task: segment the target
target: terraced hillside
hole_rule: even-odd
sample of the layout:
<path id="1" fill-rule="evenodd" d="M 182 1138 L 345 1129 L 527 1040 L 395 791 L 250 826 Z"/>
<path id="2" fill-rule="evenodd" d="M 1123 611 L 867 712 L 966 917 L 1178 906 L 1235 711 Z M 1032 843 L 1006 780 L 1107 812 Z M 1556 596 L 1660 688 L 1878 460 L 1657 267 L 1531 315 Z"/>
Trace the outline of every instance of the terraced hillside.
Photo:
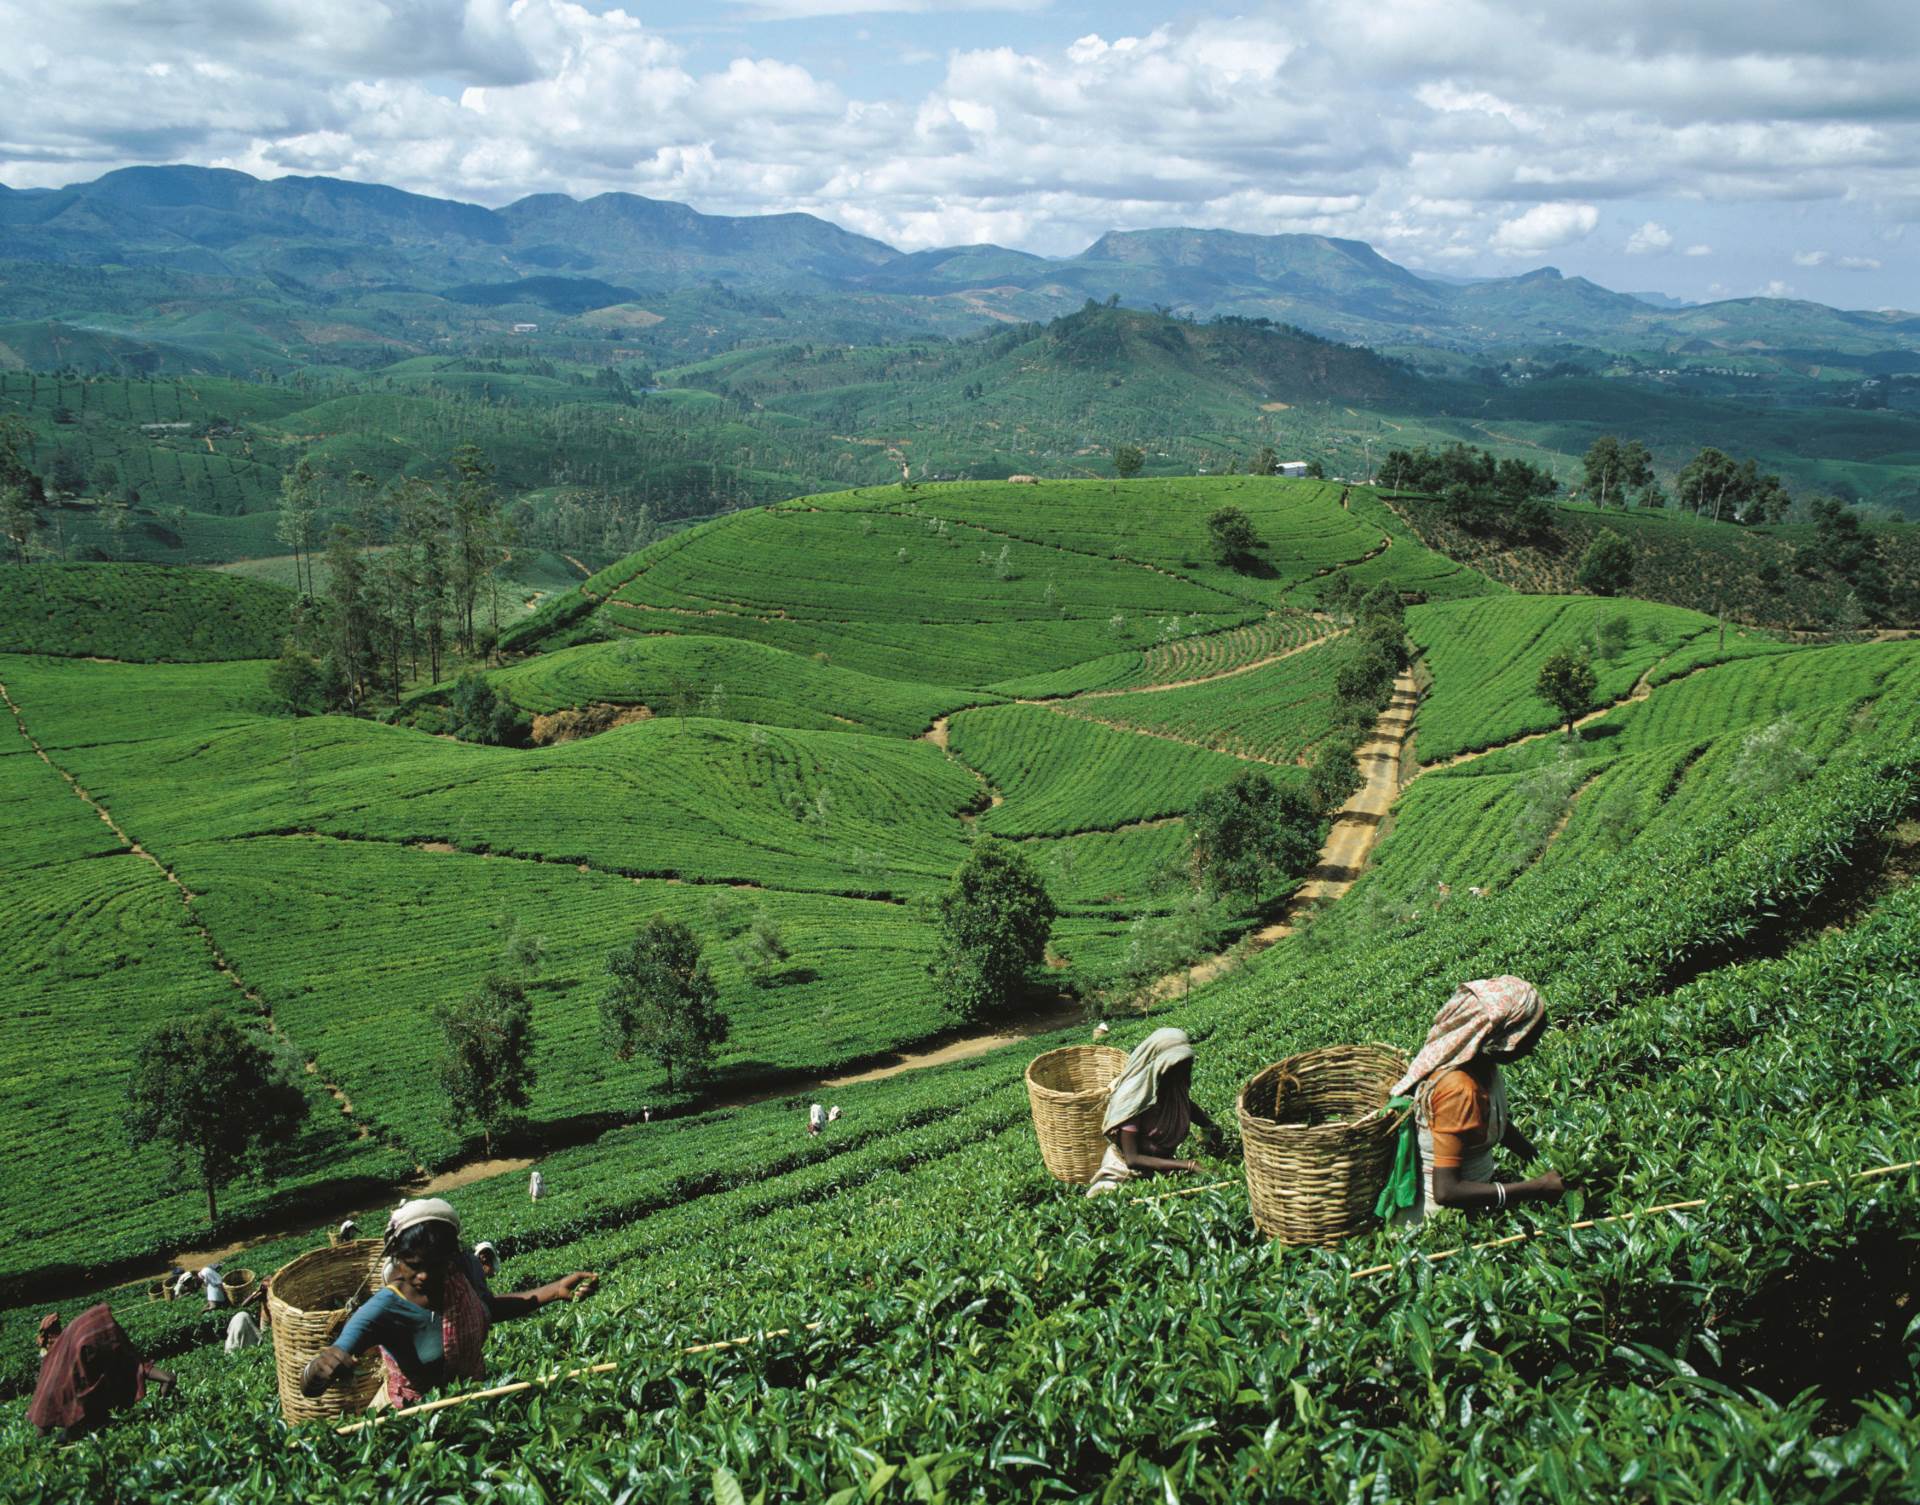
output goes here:
<path id="1" fill-rule="evenodd" d="M 1279 1249 L 1254 1234 L 1232 1142 L 1194 1196 L 1083 1200 L 1041 1171 L 1019 1076 L 1028 1055 L 1085 1027 L 957 1064 L 830 1090 L 846 1117 L 810 1140 L 790 1099 L 721 1106 L 542 1151 L 552 1196 L 530 1207 L 517 1175 L 460 1188 L 467 1226 L 499 1241 L 514 1283 L 581 1266 L 606 1277 L 592 1300 L 495 1333 L 488 1382 L 606 1370 L 344 1436 L 315 1428 L 287 1447 L 265 1354 L 182 1354 L 184 1400 L 60 1454 L 0 1420 L 1 1493 L 201 1498 L 248 1458 L 247 1490 L 424 1500 L 479 1492 L 783 1499 L 1166 1498 L 1901 1498 L 1920 1431 L 1910 1357 L 1920 1093 L 1920 908 L 1909 879 L 1920 828 L 1920 644 L 1765 645 L 1707 665 L 1698 618 L 1647 607 L 1607 693 L 1622 701 L 1572 739 L 1538 735 L 1528 663 L 1593 603 L 1489 597 L 1408 613 L 1433 682 L 1415 720 L 1423 760 L 1359 883 L 1295 934 L 1143 1020 L 1116 1019 L 1118 1044 L 1174 1022 L 1199 1042 L 1196 1095 L 1224 1121 L 1246 1076 L 1290 1052 L 1348 1040 L 1414 1043 L 1460 979 L 1516 971 L 1542 986 L 1554 1028 L 1513 1075 L 1516 1112 L 1577 1193 L 1568 1204 L 1360 1238 L 1333 1252 Z M 1264 634 L 1321 570 L 1373 565 L 1310 541 L 1358 508 L 1302 492 L 1289 577 L 1223 579 L 1172 535 L 1077 575 L 1060 637 L 968 539 L 952 565 L 937 526 L 1011 529 L 981 496 L 890 493 L 698 530 L 598 578 L 534 628 L 589 643 L 495 673 L 589 695 L 652 690 L 659 659 L 587 656 L 658 632 L 828 652 L 830 667 L 957 696 L 918 739 L 880 722 L 909 710 L 875 693 L 866 730 L 796 727 L 826 682 L 792 674 L 739 722 L 687 708 L 546 749 L 471 748 L 404 728 L 267 719 L 247 705 L 253 664 L 146 668 L 8 656 L 0 669 L 28 729 L 196 898 L 171 912 L 207 934 L 372 1127 L 368 1158 L 427 1117 L 408 1080 L 407 1010 L 486 965 L 509 915 L 547 930 L 537 1128 L 652 1085 L 606 1076 L 571 1028 L 604 932 L 659 904 L 709 927 L 702 900 L 843 907 L 791 926 L 829 987 L 816 1014 L 778 1016 L 720 967 L 724 992 L 767 1051 L 800 1045 L 864 1008 L 872 1037 L 910 1041 L 912 898 L 934 891 L 976 825 L 1068 851 L 1061 950 L 1113 947 L 1136 910 L 1083 896 L 1167 860 L 1165 811 L 1245 757 L 1165 735 L 1201 727 L 1203 685 L 1172 688 L 1160 643 L 1101 636 L 1141 601 L 1224 622 L 1213 660 L 1281 745 L 1323 643 Z M 42 761 L 15 749 L 68 819 L 45 827 L 46 858 L 123 849 Z M 194 1343 L 193 1314 L 118 1300 L 123 1321 L 157 1352 Z M 85 1206 L 88 1233 L 143 1248 L 102 1180 Z M 753 526 L 793 564 L 789 596 L 728 528 Z M 869 556 L 861 516 L 935 542 Z M 0 1315 L 17 1385 L 36 1303 Z M 48 1257 L 74 1242 L 19 1226 L 2 1245 Z M 267 1268 L 314 1239 L 290 1230 L 247 1255 Z M 1041 487 L 1024 546 L 1092 558 L 1048 537 Z M 1425 738 L 1429 711 L 1455 749 L 1483 754 L 1440 767 Z M 373 1031 L 394 1059 L 372 1071 L 354 1045 Z M 849 558 L 891 569 L 864 597 Z M 1532 1231 L 1542 1237 L 1456 1254 L 1478 1237 Z M 1171 703 L 1152 728 L 1107 712 Z M 819 650 L 843 620 L 868 647 Z M 992 581 L 966 621 L 965 570 Z M 156 728 L 163 698 L 196 719 Z M 57 1133 L 19 1103 L 20 1133 Z M 906 948 L 890 973 L 884 915 Z M 871 946 L 841 964 L 828 942 Z"/>
<path id="2" fill-rule="evenodd" d="M 28 619 L 1 643 L 0 673 L 39 758 L 31 787 L 74 805 L 64 774 L 142 850 L 166 920 L 124 963 L 90 939 L 72 977 L 38 966 L 7 993 L 16 1021 L 89 1014 L 96 969 L 122 974 L 147 1002 L 116 1046 L 74 1052 L 70 1091 L 23 1114 L 32 1142 L 54 1142 L 79 1110 L 115 1114 L 139 1032 L 174 997 L 213 995 L 265 1016 L 314 1079 L 353 1105 L 231 1205 L 241 1221 L 310 1203 L 337 1164 L 342 1182 L 455 1164 L 475 1147 L 440 1114 L 431 1010 L 497 970 L 512 933 L 545 938 L 532 989 L 539 1072 L 524 1143 L 587 1138 L 642 1108 L 696 1104 L 648 1066 L 617 1064 L 602 1044 L 596 1010 L 607 952 L 652 913 L 683 919 L 704 937 L 735 1027 L 718 1064 L 723 1092 L 743 1096 L 879 1059 L 950 1030 L 926 968 L 933 937 L 926 909 L 981 833 L 1016 838 L 1049 878 L 1063 912 L 1051 942 L 1057 991 L 1103 987 L 1138 922 L 1176 907 L 1184 812 L 1251 761 L 1285 778 L 1331 722 L 1323 663 L 1332 626 L 1281 600 L 1305 581 L 1373 553 L 1384 539 L 1342 507 L 1339 489 L 1274 481 L 1121 488 L 945 488 L 818 499 L 728 519 L 670 539 L 598 579 L 562 610 L 593 609 L 556 636 L 605 637 L 523 657 L 488 677 L 533 719 L 538 747 L 487 747 L 449 739 L 445 686 L 410 701 L 403 724 L 271 715 L 262 662 L 278 634 L 206 638 L 220 613 L 171 593 L 184 582 L 216 600 L 286 602 L 273 588 L 225 575 L 129 566 L 31 566 L 16 577 L 93 605 L 52 659 Z M 108 1133 L 60 1173 L 66 1203 L 91 1209 L 86 1235 L 10 1208 L 0 1275 L 24 1278 L 48 1264 L 146 1259 L 202 1232 L 191 1194 L 150 1195 L 164 1172 L 158 1154 L 125 1156 Z M 1202 519 L 1222 494 L 1246 499 L 1282 565 L 1242 579 L 1205 561 Z M 1017 703 L 985 686 L 1036 670 L 1110 684 L 1182 685 L 1145 695 Z M 77 923 L 95 901 L 12 875 L 33 936 Z M 1284 896 L 1283 890 L 1211 910 L 1193 946 L 1219 944 Z M 752 978 L 741 938 L 758 921 L 773 926 L 789 954 L 771 977 Z M 1212 685 L 1275 702 L 1268 717 L 1208 720 Z M 1096 517 L 1129 508 L 1128 548 L 1094 552 Z M 207 665 L 118 663 L 137 638 L 157 656 L 229 655 Z M 1008 570 L 977 538 L 1018 551 Z"/>

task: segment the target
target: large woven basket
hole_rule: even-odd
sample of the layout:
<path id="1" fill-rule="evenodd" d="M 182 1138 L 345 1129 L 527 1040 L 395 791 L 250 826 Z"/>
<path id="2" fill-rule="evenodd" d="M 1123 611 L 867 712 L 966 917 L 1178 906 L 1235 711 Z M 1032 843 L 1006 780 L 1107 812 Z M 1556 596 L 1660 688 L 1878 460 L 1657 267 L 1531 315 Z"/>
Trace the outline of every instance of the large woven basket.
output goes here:
<path id="1" fill-rule="evenodd" d="M 250 1268 L 243 1268 L 223 1274 L 222 1286 L 230 1304 L 236 1307 L 243 1305 L 253 1295 L 258 1282 L 257 1272 Z"/>
<path id="2" fill-rule="evenodd" d="M 1244 1085 L 1236 1104 L 1244 1145 L 1247 1180 L 1255 1223 L 1263 1234 L 1289 1245 L 1328 1245 L 1376 1225 L 1372 1209 L 1389 1174 L 1405 1113 L 1386 1110 L 1391 1087 L 1407 1069 L 1406 1054 L 1385 1045 L 1346 1045 L 1296 1055 L 1262 1070 Z"/>
<path id="3" fill-rule="evenodd" d="M 1081 1045 L 1058 1048 L 1036 1057 L 1026 1070 L 1026 1083 L 1036 1132 L 1046 1167 L 1055 1178 L 1067 1183 L 1090 1184 L 1108 1145 L 1102 1127 L 1110 1087 L 1127 1059 L 1126 1051 L 1104 1046 Z"/>
<path id="4" fill-rule="evenodd" d="M 364 1359 L 318 1397 L 307 1397 L 301 1390 L 301 1374 L 307 1362 L 338 1335 L 347 1318 L 350 1304 L 364 1303 L 376 1291 L 382 1245 L 380 1240 L 365 1240 L 314 1249 L 292 1260 L 270 1278 L 268 1298 L 279 1393 L 285 1418 L 290 1422 L 335 1418 L 364 1411 L 383 1382 L 383 1365 L 376 1359 Z"/>

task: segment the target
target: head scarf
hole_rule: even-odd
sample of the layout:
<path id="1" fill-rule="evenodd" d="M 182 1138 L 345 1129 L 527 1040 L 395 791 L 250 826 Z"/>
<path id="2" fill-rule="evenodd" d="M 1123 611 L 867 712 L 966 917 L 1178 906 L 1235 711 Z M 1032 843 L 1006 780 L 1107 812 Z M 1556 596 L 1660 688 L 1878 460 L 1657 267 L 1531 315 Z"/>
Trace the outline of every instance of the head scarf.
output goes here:
<path id="1" fill-rule="evenodd" d="M 49 1342 L 58 1336 L 62 1328 L 62 1318 L 58 1312 L 49 1312 L 41 1318 L 38 1328 L 38 1333 L 41 1339 Z"/>
<path id="2" fill-rule="evenodd" d="M 497 1262 L 498 1258 L 498 1252 L 494 1243 L 490 1241 L 482 1241 L 474 1246 L 473 1252 L 476 1260 L 484 1259 L 485 1255 L 492 1254 Z"/>
<path id="3" fill-rule="evenodd" d="M 401 1203 L 389 1218 L 384 1235 L 385 1244 L 390 1246 L 395 1237 L 406 1228 L 425 1222 L 436 1221 L 449 1223 L 457 1236 L 460 1228 L 459 1216 L 449 1203 L 439 1198 L 425 1198 L 411 1200 Z"/>
<path id="4" fill-rule="evenodd" d="M 357 1224 L 353 1219 L 348 1219 L 339 1224 L 338 1235 L 343 1239 L 351 1238 L 357 1231 Z"/>
<path id="5" fill-rule="evenodd" d="M 1393 1087 L 1391 1096 L 1403 1096 L 1411 1090 L 1422 1113 L 1434 1083 L 1447 1072 L 1467 1065 L 1488 1050 L 1505 1051 L 1535 1029 L 1544 1016 L 1544 1004 L 1534 986 L 1514 975 L 1466 982 L 1442 1006 L 1423 1045 L 1404 1076 Z"/>
<path id="6" fill-rule="evenodd" d="M 1193 1060 L 1194 1054 L 1188 1035 L 1178 1028 L 1163 1028 L 1155 1031 L 1133 1049 L 1111 1087 L 1102 1130 L 1109 1135 L 1126 1123 L 1137 1120 L 1160 1105 L 1160 1083 L 1166 1071 L 1177 1064 Z M 1174 1142 L 1184 1137 L 1184 1126 Z"/>

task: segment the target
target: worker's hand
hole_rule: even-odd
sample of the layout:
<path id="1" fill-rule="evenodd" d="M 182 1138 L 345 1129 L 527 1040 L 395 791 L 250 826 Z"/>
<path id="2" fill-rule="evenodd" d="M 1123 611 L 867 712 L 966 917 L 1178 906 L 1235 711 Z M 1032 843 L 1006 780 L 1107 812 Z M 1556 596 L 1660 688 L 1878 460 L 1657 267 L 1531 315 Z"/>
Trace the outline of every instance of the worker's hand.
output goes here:
<path id="1" fill-rule="evenodd" d="M 591 1293 L 597 1282 L 597 1272 L 575 1271 L 552 1283 L 551 1289 L 554 1299 L 570 1301 Z"/>
<path id="2" fill-rule="evenodd" d="M 1564 1178 L 1560 1172 L 1549 1170 L 1534 1180 L 1534 1184 L 1542 1198 L 1557 1198 L 1565 1195 L 1566 1185 Z"/>
<path id="3" fill-rule="evenodd" d="M 354 1365 L 353 1357 L 338 1347 L 328 1346 L 315 1355 L 303 1369 L 301 1382 L 303 1393 L 310 1398 L 319 1396 L 344 1372 L 350 1372 Z"/>

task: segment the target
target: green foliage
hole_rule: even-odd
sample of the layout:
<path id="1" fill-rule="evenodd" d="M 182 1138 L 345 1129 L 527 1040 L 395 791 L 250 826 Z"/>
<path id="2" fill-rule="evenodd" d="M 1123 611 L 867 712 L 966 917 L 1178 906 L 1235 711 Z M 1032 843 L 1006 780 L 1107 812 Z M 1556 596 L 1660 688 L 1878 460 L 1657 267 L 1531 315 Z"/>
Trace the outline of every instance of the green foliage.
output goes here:
<path id="1" fill-rule="evenodd" d="M 685 923 L 655 914 L 641 924 L 630 946 L 608 953 L 606 968 L 611 981 L 601 996 L 600 1014 L 605 1036 L 617 1060 L 626 1061 L 637 1053 L 652 1057 L 664 1071 L 671 1091 L 676 1068 L 685 1080 L 696 1080 L 709 1073 L 715 1048 L 727 1040 L 731 1025 L 718 1006 L 718 992 L 696 936 Z"/>
<path id="2" fill-rule="evenodd" d="M 1020 1002 L 1032 972 L 1043 959 L 1057 911 L 1041 876 L 1018 848 L 990 838 L 976 843 L 938 903 L 938 939 L 932 968 L 947 1006 L 956 1021 L 979 1022 Z"/>
<path id="3" fill-rule="evenodd" d="M 1139 445 L 1123 442 L 1114 449 L 1112 461 L 1116 476 L 1124 480 L 1132 480 L 1144 466 L 1145 454 Z"/>
<path id="4" fill-rule="evenodd" d="M 0 594 L 0 651 L 150 662 L 197 662 L 274 656 L 286 631 L 292 595 L 274 587 L 213 572 L 141 565 L 38 563 L 8 568 Z"/>
<path id="5" fill-rule="evenodd" d="M 1631 588 L 1635 558 L 1632 544 L 1617 533 L 1603 531 L 1590 543 L 1581 557 L 1576 573 L 1576 579 L 1581 588 L 1595 595 L 1622 596 Z"/>
<path id="6" fill-rule="evenodd" d="M 1255 562 L 1261 542 L 1247 514 L 1239 507 L 1228 505 L 1215 510 L 1207 517 L 1207 529 L 1215 562 L 1232 568 L 1245 569 Z"/>
<path id="7" fill-rule="evenodd" d="M 1213 893 L 1258 896 L 1301 876 L 1312 863 L 1320 842 L 1320 808 L 1312 795 L 1292 784 L 1278 784 L 1262 770 L 1248 769 L 1202 795 L 1187 817 L 1188 861 L 1196 883 Z"/>
<path id="8" fill-rule="evenodd" d="M 1571 735 L 1574 721 L 1591 707 L 1598 680 L 1590 661 L 1584 652 L 1574 648 L 1562 648 L 1548 656 L 1541 666 L 1535 685 L 1535 693 L 1553 707 Z"/>
<path id="9" fill-rule="evenodd" d="M 445 1041 L 438 1074 L 446 1096 L 449 1122 L 458 1129 L 471 1121 L 481 1129 L 487 1155 L 492 1153 L 494 1138 L 513 1113 L 527 1108 L 536 1076 L 531 1008 L 523 984 L 516 978 L 490 975 L 477 990 L 436 1009 L 434 1019 Z"/>
<path id="10" fill-rule="evenodd" d="M 266 673 L 266 690 L 269 701 L 277 708 L 296 716 L 319 715 L 329 709 L 326 679 L 320 661 L 300 649 L 292 638 L 288 638 L 279 657 L 269 664 Z"/>
<path id="11" fill-rule="evenodd" d="M 136 1148 L 155 1142 L 165 1144 L 191 1165 L 205 1193 L 208 1226 L 218 1226 L 216 1192 L 244 1172 L 264 1169 L 266 1156 L 295 1133 L 307 1111 L 306 1101 L 266 1041 L 244 1030 L 229 1014 L 212 1010 L 161 1025 L 145 1038 L 136 1053 L 127 1094 L 126 1129 Z"/>
<path id="12" fill-rule="evenodd" d="M 500 696 L 489 680 L 477 672 L 468 669 L 458 677 L 449 696 L 456 734 L 465 740 L 486 745 L 501 745 L 518 739 L 518 721 L 513 704 Z"/>

